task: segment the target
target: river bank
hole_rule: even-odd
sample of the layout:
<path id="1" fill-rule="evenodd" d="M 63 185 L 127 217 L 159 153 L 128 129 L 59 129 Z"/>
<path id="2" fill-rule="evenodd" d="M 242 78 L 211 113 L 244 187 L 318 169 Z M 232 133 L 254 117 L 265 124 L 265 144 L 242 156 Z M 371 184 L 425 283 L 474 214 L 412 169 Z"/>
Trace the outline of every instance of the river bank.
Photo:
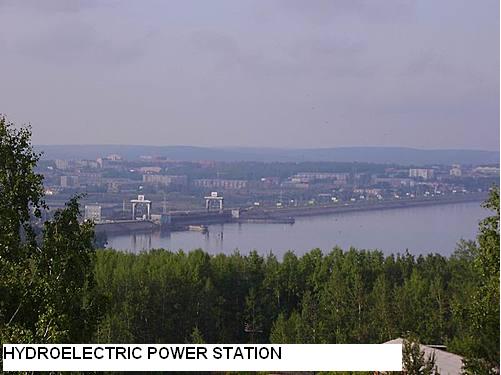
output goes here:
<path id="1" fill-rule="evenodd" d="M 488 192 L 481 192 L 479 193 L 457 194 L 445 195 L 440 197 L 426 198 L 410 198 L 380 201 L 361 201 L 350 203 L 342 203 L 319 206 L 297 207 L 269 208 L 254 210 L 250 209 L 242 214 L 242 217 L 247 219 L 260 218 L 265 219 L 270 217 L 279 218 L 283 218 L 305 216 L 329 215 L 339 213 L 361 211 L 384 210 L 391 209 L 438 205 L 458 203 L 477 202 L 483 202 L 488 196 Z"/>

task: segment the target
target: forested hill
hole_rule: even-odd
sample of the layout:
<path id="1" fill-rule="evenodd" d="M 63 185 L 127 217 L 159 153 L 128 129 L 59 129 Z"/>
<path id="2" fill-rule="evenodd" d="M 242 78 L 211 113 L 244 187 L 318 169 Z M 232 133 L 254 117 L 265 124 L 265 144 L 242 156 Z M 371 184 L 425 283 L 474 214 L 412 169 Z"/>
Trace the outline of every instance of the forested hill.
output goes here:
<path id="1" fill-rule="evenodd" d="M 183 146 L 152 146 L 130 145 L 38 145 L 35 150 L 44 152 L 43 159 L 94 159 L 114 153 L 118 154 L 127 159 L 132 160 L 144 155 L 159 156 L 175 160 L 204 160 L 227 161 L 275 161 L 290 162 L 313 161 L 358 162 L 391 163 L 406 165 L 445 164 L 488 164 L 499 163 L 499 152 L 495 151 L 471 150 L 431 150 L 397 147 L 351 147 L 304 149 L 252 148 L 218 148 Z"/>

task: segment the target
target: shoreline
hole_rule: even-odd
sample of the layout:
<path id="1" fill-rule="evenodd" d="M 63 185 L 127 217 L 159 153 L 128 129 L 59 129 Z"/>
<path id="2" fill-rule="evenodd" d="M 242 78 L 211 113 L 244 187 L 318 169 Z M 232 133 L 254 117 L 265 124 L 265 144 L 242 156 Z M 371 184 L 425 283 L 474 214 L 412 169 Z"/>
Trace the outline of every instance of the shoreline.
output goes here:
<path id="1" fill-rule="evenodd" d="M 278 218 L 297 217 L 316 216 L 350 212 L 358 212 L 384 210 L 404 208 L 408 208 L 429 206 L 475 202 L 483 202 L 489 196 L 487 192 L 475 193 L 463 194 L 455 196 L 447 196 L 440 198 L 424 198 L 377 202 L 369 202 L 359 203 L 309 207 L 279 208 L 273 208 L 263 209 L 258 216 L 250 214 L 243 216 L 247 219 L 269 217 Z"/>

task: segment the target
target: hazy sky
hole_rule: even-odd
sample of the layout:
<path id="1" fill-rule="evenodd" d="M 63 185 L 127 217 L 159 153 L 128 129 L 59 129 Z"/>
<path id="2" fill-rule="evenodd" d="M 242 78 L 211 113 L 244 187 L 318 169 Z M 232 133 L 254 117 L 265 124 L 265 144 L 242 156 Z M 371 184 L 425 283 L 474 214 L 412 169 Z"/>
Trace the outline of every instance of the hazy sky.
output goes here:
<path id="1" fill-rule="evenodd" d="M 326 147 L 363 145 L 432 148 L 454 148 L 499 149 L 499 0 L 182 0 L 178 1 L 38 0 L 0 0 L 0 111 L 17 123 L 32 122 L 35 144 L 92 143 L 225 146 Z"/>

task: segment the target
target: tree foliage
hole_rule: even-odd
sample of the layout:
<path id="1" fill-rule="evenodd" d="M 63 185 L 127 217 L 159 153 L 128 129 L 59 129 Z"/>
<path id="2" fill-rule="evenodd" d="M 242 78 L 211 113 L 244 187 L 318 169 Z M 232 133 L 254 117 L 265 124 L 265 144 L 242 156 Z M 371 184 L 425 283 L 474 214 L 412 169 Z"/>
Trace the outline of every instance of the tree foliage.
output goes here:
<path id="1" fill-rule="evenodd" d="M 94 280 L 94 265 L 93 230 L 91 224 L 79 224 L 79 205 L 76 197 L 66 204 L 66 208 L 57 212 L 52 220 L 42 223 L 42 212 L 47 208 L 44 202 L 43 177 L 33 171 L 40 155 L 34 152 L 31 143 L 31 131 L 29 127 L 17 129 L 2 116 L 0 120 L 0 327 L 0 342 L 60 343 L 89 341 L 94 333 L 102 305 Z"/>
<path id="2" fill-rule="evenodd" d="M 466 306 L 466 316 L 472 321 L 468 331 L 466 346 L 468 360 L 466 364 L 467 373 L 478 374 L 499 374 L 500 364 L 500 354 L 499 349 L 500 341 L 500 292 L 499 288 L 500 278 L 499 272 L 500 262 L 500 245 L 499 222 L 500 214 L 499 189 L 493 188 L 490 197 L 482 206 L 493 211 L 494 215 L 488 217 L 479 224 L 478 245 L 473 248 L 473 269 L 477 277 L 477 283 L 473 291 L 471 301 Z"/>
<path id="3" fill-rule="evenodd" d="M 419 341 L 413 337 L 407 337 L 403 343 L 403 361 L 404 373 L 408 375 L 440 375 L 436 365 L 436 358 L 434 353 L 428 356 L 421 350 Z"/>

